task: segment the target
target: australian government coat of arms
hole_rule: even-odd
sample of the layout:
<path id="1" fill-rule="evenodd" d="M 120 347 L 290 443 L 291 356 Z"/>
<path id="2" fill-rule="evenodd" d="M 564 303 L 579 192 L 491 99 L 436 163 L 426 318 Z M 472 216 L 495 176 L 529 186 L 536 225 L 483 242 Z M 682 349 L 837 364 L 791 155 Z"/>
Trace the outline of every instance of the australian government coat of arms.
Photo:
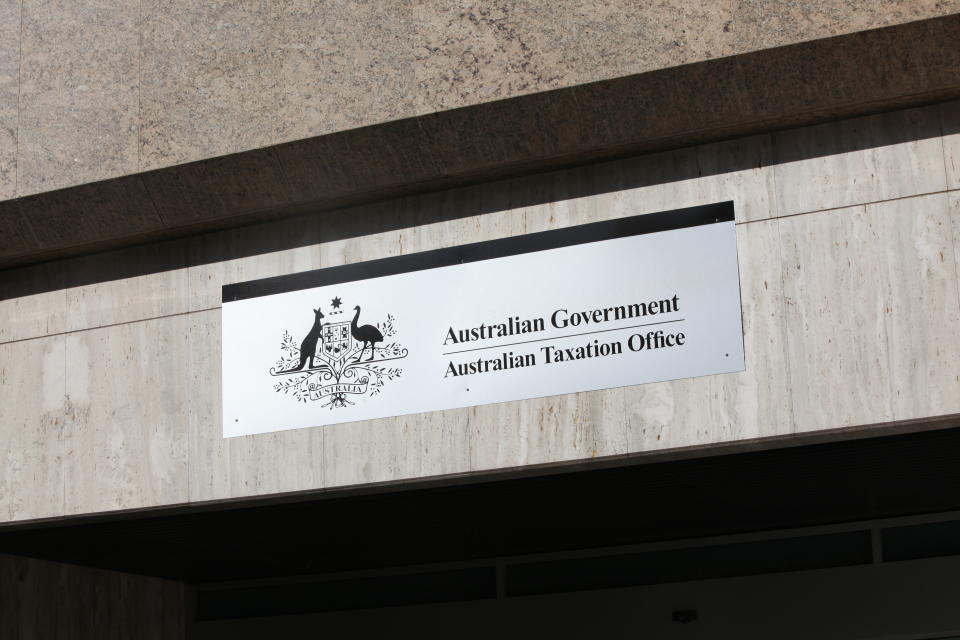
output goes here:
<path id="1" fill-rule="evenodd" d="M 282 379 L 274 384 L 274 391 L 291 395 L 300 402 L 319 401 L 324 408 L 336 409 L 354 405 L 357 399 L 379 395 L 387 383 L 400 377 L 403 371 L 395 363 L 408 355 L 408 350 L 393 339 L 396 334 L 395 318 L 388 314 L 384 320 L 375 324 L 360 324 L 361 306 L 355 306 L 353 320 L 339 320 L 343 313 L 341 298 L 335 297 L 325 315 L 320 308 L 313 309 L 313 325 L 298 346 L 290 331 L 284 331 L 281 344 L 281 357 L 270 370 L 271 375 Z"/>

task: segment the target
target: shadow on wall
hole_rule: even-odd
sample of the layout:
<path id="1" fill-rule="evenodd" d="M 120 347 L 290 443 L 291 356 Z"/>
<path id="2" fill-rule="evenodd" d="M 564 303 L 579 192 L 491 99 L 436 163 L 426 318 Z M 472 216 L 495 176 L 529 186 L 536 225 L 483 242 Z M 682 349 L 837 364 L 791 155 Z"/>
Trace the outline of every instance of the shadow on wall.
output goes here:
<path id="1" fill-rule="evenodd" d="M 723 174 L 939 137 L 960 131 L 960 120 L 944 125 L 939 117 L 930 117 L 929 106 L 869 116 L 804 128 L 813 134 L 790 135 L 798 129 L 634 157 L 387 200 L 380 202 L 312 213 L 171 240 L 167 240 L 0 271 L 0 300 L 237 259 L 346 239 L 543 204 Z M 754 141 L 764 152 L 744 152 L 744 141 Z M 700 150 L 711 149 L 709 162 L 702 161 Z M 460 238 L 454 243 L 471 242 L 471 238 Z"/>

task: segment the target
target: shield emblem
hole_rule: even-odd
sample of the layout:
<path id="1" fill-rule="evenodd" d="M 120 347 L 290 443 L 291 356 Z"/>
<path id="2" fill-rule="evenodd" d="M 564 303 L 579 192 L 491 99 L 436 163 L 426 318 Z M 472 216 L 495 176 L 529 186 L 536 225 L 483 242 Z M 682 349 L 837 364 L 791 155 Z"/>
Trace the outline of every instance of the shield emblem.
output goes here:
<path id="1" fill-rule="evenodd" d="M 353 342 L 349 322 L 343 322 L 339 323 L 333 323 L 324 325 L 322 329 L 323 350 L 323 354 L 331 360 L 338 360 L 348 354 L 353 348 Z"/>

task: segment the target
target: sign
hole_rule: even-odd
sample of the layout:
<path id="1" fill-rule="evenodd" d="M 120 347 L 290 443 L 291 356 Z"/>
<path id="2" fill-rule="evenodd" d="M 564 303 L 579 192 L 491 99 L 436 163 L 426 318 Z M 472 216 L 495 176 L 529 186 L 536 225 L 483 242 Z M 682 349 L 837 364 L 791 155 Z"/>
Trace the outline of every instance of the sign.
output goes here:
<path id="1" fill-rule="evenodd" d="M 576 226 L 558 230 L 225 286 L 222 316 L 224 437 L 238 436 L 739 371 L 744 369 L 740 296 L 732 202 Z"/>

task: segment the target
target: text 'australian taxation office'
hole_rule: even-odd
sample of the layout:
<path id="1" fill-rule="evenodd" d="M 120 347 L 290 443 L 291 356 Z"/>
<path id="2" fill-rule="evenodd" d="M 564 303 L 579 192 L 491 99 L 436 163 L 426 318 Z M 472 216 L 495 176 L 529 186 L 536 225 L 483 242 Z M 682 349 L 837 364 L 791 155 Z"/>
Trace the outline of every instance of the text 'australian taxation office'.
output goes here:
<path id="1" fill-rule="evenodd" d="M 687 342 L 685 332 L 654 329 L 634 332 L 624 339 L 607 340 L 585 337 L 583 343 L 576 346 L 559 348 L 551 344 L 535 346 L 537 342 L 587 336 L 594 334 L 643 328 L 682 322 L 683 318 L 671 318 L 657 322 L 625 327 L 605 327 L 607 323 L 679 312 L 679 296 L 675 294 L 668 298 L 581 311 L 559 308 L 549 314 L 549 326 L 555 329 L 593 329 L 577 333 L 527 340 L 508 345 L 470 346 L 461 350 L 449 351 L 445 355 L 475 352 L 520 344 L 530 344 L 530 350 L 520 354 L 511 350 L 502 352 L 496 357 L 481 356 L 458 361 L 450 360 L 444 377 L 454 377 L 507 370 L 517 368 L 620 355 L 624 353 L 624 346 L 630 352 L 641 352 L 645 350 L 681 347 Z M 545 317 L 522 319 L 517 315 L 500 322 L 485 323 L 469 328 L 448 328 L 443 347 L 494 339 L 548 331 Z"/>

